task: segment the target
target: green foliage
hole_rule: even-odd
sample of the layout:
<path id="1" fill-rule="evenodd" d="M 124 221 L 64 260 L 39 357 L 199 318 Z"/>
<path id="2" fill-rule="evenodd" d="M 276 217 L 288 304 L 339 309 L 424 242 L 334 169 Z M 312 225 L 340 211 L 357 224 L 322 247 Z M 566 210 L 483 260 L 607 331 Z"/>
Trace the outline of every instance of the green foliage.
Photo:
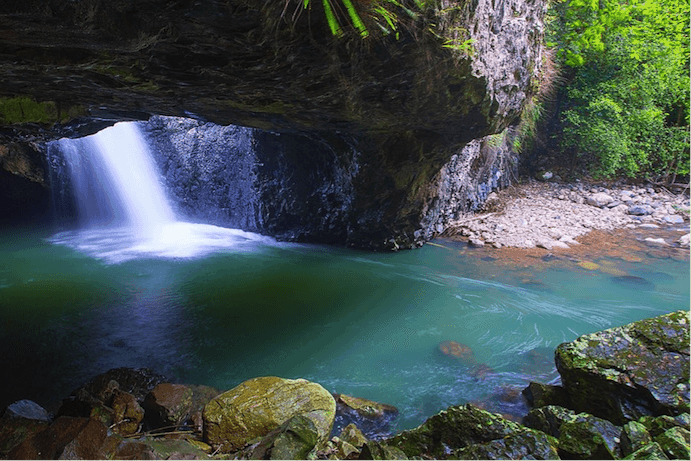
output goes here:
<path id="1" fill-rule="evenodd" d="M 371 36 L 367 23 L 375 26 L 386 35 L 393 34 L 399 38 L 399 13 L 395 9 L 407 16 L 414 19 L 418 16 L 419 12 L 425 9 L 430 0 L 372 0 L 321 0 L 321 5 L 332 35 L 341 37 L 344 33 L 344 24 L 348 27 L 352 27 L 363 39 Z M 311 0 L 298 0 L 300 8 L 310 9 L 315 2 Z"/>
<path id="2" fill-rule="evenodd" d="M 560 57 L 565 65 L 573 68 L 573 77 L 567 88 L 567 108 L 561 113 L 564 124 L 562 148 L 575 150 L 590 166 L 590 170 L 595 176 L 610 177 L 621 174 L 631 177 L 647 177 L 674 181 L 676 175 L 689 175 L 689 8 L 687 0 L 573 0 L 556 5 L 557 18 L 554 37 L 560 49 Z"/>

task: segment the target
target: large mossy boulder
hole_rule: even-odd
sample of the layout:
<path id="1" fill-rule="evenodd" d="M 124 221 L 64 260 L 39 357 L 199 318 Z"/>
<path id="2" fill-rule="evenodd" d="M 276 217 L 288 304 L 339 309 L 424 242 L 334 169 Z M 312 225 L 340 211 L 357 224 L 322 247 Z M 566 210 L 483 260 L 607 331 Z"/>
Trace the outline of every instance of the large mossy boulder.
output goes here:
<path id="1" fill-rule="evenodd" d="M 301 415 L 311 420 L 317 430 L 319 443 L 325 442 L 331 431 L 335 416 L 336 404 L 332 395 L 320 385 L 301 379 L 292 380 L 275 377 L 261 377 L 248 380 L 211 400 L 204 408 L 203 414 L 204 426 L 204 438 L 207 443 L 223 452 L 232 452 L 240 450 L 251 441 L 265 436 L 282 425 L 295 416 Z"/>
<path id="2" fill-rule="evenodd" d="M 688 311 L 678 311 L 663 316 L 639 321 L 620 327 L 582 336 L 574 341 L 559 345 L 555 354 L 556 364 L 573 409 L 595 415 L 621 425 L 646 415 L 669 415 L 674 416 L 689 412 L 689 334 L 690 316 Z"/>

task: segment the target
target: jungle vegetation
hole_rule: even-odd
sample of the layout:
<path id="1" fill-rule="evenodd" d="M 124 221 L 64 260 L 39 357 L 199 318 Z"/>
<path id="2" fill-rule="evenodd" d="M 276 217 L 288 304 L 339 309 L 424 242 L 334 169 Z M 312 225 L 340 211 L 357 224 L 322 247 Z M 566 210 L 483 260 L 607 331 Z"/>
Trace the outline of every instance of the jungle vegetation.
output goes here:
<path id="1" fill-rule="evenodd" d="M 607 178 L 623 176 L 650 180 L 657 183 L 673 183 L 682 176 L 688 181 L 689 169 L 689 5 L 687 0 L 560 0 L 552 6 L 550 45 L 556 48 L 564 80 L 562 90 L 564 101 L 558 114 L 561 124 L 557 134 L 559 148 L 577 157 L 593 176 Z"/>

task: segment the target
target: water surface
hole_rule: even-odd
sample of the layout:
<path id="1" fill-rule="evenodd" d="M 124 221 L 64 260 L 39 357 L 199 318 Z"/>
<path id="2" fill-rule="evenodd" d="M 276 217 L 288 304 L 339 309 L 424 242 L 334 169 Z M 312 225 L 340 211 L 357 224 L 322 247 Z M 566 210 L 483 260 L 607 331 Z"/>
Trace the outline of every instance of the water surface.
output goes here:
<path id="1" fill-rule="evenodd" d="M 195 254 L 160 252 L 113 254 L 109 245 L 122 249 L 117 231 L 105 239 L 68 231 L 56 234 L 53 229 L 10 229 L 0 234 L 0 346 L 3 352 L 2 406 L 24 397 L 48 406 L 94 376 L 114 367 L 148 367 L 179 382 L 211 385 L 225 391 L 250 378 L 269 375 L 313 380 L 330 391 L 368 398 L 397 406 L 401 412 L 395 430 L 414 427 L 447 405 L 482 401 L 501 404 L 495 397 L 503 388 L 523 388 L 532 380 L 555 382 L 552 351 L 560 343 L 590 332 L 689 307 L 689 260 L 653 257 L 643 253 L 632 261 L 602 256 L 597 262 L 602 270 L 586 270 L 561 255 L 557 261 L 536 259 L 533 266 L 495 258 L 456 242 L 440 241 L 417 250 L 394 253 L 372 253 L 321 246 L 278 243 L 271 239 L 233 235 L 245 244 Z M 494 373 L 474 378 L 466 367 L 441 354 L 436 346 L 447 339 L 466 344 L 473 350 L 477 361 L 490 367 Z M 648 284 L 619 283 L 615 277 L 623 273 L 647 280 Z M 220 239 L 213 230 L 212 241 Z"/>

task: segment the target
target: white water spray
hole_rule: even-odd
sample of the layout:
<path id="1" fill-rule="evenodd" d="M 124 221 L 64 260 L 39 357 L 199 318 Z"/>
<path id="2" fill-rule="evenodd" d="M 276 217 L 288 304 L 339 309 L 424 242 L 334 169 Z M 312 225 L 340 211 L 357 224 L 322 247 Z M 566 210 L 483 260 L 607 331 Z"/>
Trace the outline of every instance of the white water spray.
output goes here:
<path id="1" fill-rule="evenodd" d="M 89 139 L 93 145 L 92 154 L 104 163 L 111 180 L 109 194 L 115 195 L 123 202 L 125 217 L 130 227 L 142 236 L 153 237 L 161 233 L 164 227 L 176 221 L 174 213 L 167 200 L 162 187 L 159 182 L 159 177 L 147 146 L 135 123 L 119 123 L 103 130 Z"/>
<path id="2" fill-rule="evenodd" d="M 119 123 L 94 135 L 79 139 L 63 139 L 57 142 L 57 146 L 66 164 L 77 206 L 80 230 L 59 233 L 50 240 L 54 243 L 62 244 L 113 263 L 144 257 L 184 258 L 197 257 L 220 251 L 255 248 L 247 243 L 274 243 L 273 239 L 236 229 L 228 229 L 205 224 L 196 224 L 178 221 L 159 181 L 159 174 L 144 139 L 135 123 Z"/>

